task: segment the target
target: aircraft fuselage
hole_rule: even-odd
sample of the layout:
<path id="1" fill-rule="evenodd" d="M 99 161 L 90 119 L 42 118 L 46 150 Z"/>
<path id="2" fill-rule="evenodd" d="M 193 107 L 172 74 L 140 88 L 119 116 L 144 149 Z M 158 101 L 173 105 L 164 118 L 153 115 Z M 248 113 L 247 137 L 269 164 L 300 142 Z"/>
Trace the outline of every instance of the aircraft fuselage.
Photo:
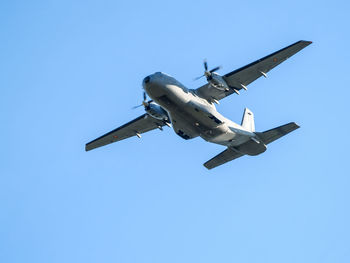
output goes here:
<path id="1" fill-rule="evenodd" d="M 205 140 L 214 143 L 230 147 L 244 146 L 240 147 L 240 151 L 250 155 L 256 155 L 266 150 L 266 146 L 257 138 L 255 133 L 248 130 L 221 115 L 216 109 L 214 104 L 196 95 L 195 91 L 188 89 L 174 78 L 162 73 L 158 72 L 145 78 L 143 82 L 143 87 L 149 96 L 167 112 L 171 121 L 174 131 L 180 136 L 185 139 L 191 139 L 199 136 Z"/>

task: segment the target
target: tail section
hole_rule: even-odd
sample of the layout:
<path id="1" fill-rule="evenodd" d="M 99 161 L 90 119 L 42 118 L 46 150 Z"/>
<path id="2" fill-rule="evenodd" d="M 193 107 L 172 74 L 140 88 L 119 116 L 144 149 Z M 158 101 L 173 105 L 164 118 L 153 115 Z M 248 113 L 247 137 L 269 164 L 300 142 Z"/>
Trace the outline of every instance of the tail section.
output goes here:
<path id="1" fill-rule="evenodd" d="M 250 140 L 242 144 L 233 147 L 229 147 L 225 150 L 216 156 L 203 164 L 207 169 L 211 169 L 233 160 L 247 154 L 248 155 L 258 155 L 266 150 L 266 145 L 276 140 L 297 129 L 300 127 L 294 121 L 289 123 L 263 132 L 255 132 L 256 136 Z M 254 118 L 252 112 L 246 108 L 243 117 L 242 123 L 242 127 L 253 132 L 255 130 L 254 123 Z"/>
<path id="2" fill-rule="evenodd" d="M 251 111 L 247 108 L 246 107 L 242 118 L 241 126 L 245 129 L 251 132 L 255 132 L 255 128 L 254 115 L 252 111 Z"/>

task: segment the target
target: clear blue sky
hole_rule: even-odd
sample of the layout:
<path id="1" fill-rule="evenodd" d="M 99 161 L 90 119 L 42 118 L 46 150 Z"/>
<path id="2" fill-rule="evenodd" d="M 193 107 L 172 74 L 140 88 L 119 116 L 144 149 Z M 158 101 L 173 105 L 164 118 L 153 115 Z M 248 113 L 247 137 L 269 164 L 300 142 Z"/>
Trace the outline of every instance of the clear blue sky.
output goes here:
<path id="1" fill-rule="evenodd" d="M 2 144 L 0 150 L 0 262 L 58 262 L 144 262 L 148 263 L 221 262 L 350 262 L 349 161 L 349 67 L 350 25 L 348 1 L 295 1 L 175 1 L 167 3 L 162 1 L 119 2 L 115 1 L 2 1 L 0 5 L 0 112 Z M 255 82 L 239 96 L 233 95 L 223 100 L 217 108 L 225 116 L 239 123 L 244 107 L 248 107 L 255 113 L 257 130 L 263 131 L 294 120 L 302 128 L 270 145 L 267 152 L 257 157 L 245 157 L 210 171 L 201 165 L 221 151 L 222 147 L 197 139 L 185 141 L 168 128 L 146 134 L 140 139 L 134 138 L 86 153 L 84 149 L 85 143 L 142 114 L 144 109 L 130 110 L 142 100 L 141 84 L 143 77 L 156 71 L 167 72 L 192 89 L 202 85 L 204 80 L 194 82 L 193 78 L 203 73 L 202 60 L 207 57 L 210 66 L 223 65 L 220 73 L 224 74 L 301 39 L 315 42 L 269 73 L 269 77 Z"/>

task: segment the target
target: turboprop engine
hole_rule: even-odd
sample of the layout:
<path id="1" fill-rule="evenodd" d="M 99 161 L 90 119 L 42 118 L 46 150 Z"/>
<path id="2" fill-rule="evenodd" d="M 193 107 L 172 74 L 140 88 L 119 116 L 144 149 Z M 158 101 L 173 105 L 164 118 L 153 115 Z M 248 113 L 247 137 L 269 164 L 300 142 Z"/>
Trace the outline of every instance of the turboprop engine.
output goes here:
<path id="1" fill-rule="evenodd" d="M 140 107 L 140 106 L 144 106 L 145 111 L 151 116 L 156 119 L 164 121 L 167 123 L 171 123 L 170 122 L 167 112 L 159 105 L 153 102 L 153 100 L 151 100 L 147 101 L 146 93 L 144 91 L 143 96 L 143 100 L 142 104 L 139 105 L 134 107 L 134 109 Z"/>
<path id="2" fill-rule="evenodd" d="M 168 121 L 168 116 L 166 111 L 160 106 L 157 104 L 153 102 L 151 102 L 146 105 L 148 106 L 145 106 L 145 111 L 154 118 L 160 120 Z"/>
<path id="3" fill-rule="evenodd" d="M 205 68 L 204 74 L 199 77 L 195 78 L 195 80 L 197 80 L 205 76 L 209 84 L 214 88 L 219 90 L 228 92 L 230 89 L 223 77 L 216 73 L 217 70 L 221 69 L 221 66 L 218 66 L 210 70 L 208 70 L 208 65 L 206 60 L 204 60 L 204 70 Z M 239 95 L 239 91 L 235 89 L 232 91 Z M 242 88 L 246 89 L 245 87 Z"/>

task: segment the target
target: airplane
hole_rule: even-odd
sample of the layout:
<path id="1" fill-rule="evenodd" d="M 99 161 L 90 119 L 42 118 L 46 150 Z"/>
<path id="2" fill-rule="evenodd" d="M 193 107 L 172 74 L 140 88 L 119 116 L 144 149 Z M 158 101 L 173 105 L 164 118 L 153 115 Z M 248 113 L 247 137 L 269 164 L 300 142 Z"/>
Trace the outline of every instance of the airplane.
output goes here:
<path id="1" fill-rule="evenodd" d="M 301 40 L 280 50 L 222 76 L 217 73 L 218 67 L 208 70 L 208 63 L 204 61 L 204 73 L 200 78 L 204 76 L 207 80 L 206 84 L 196 89 L 189 89 L 174 78 L 165 73 L 157 72 L 144 78 L 142 84 L 144 90 L 142 104 L 138 106 L 143 106 L 146 113 L 114 130 L 86 144 L 85 149 L 87 151 L 134 136 L 141 138 L 141 134 L 156 129 L 163 130 L 164 126 L 172 127 L 176 134 L 186 140 L 192 139 L 199 136 L 206 141 L 224 146 L 227 148 L 204 164 L 207 169 L 211 169 L 245 155 L 256 156 L 266 151 L 268 144 L 299 128 L 297 124 L 293 122 L 262 132 L 256 132 L 253 112 L 246 107 L 240 125 L 221 115 L 216 109 L 215 104 L 219 104 L 220 100 L 232 94 L 239 95 L 241 90 L 247 90 L 248 85 L 262 76 L 266 78 L 269 71 L 313 42 Z M 151 99 L 147 101 L 147 94 Z"/>

